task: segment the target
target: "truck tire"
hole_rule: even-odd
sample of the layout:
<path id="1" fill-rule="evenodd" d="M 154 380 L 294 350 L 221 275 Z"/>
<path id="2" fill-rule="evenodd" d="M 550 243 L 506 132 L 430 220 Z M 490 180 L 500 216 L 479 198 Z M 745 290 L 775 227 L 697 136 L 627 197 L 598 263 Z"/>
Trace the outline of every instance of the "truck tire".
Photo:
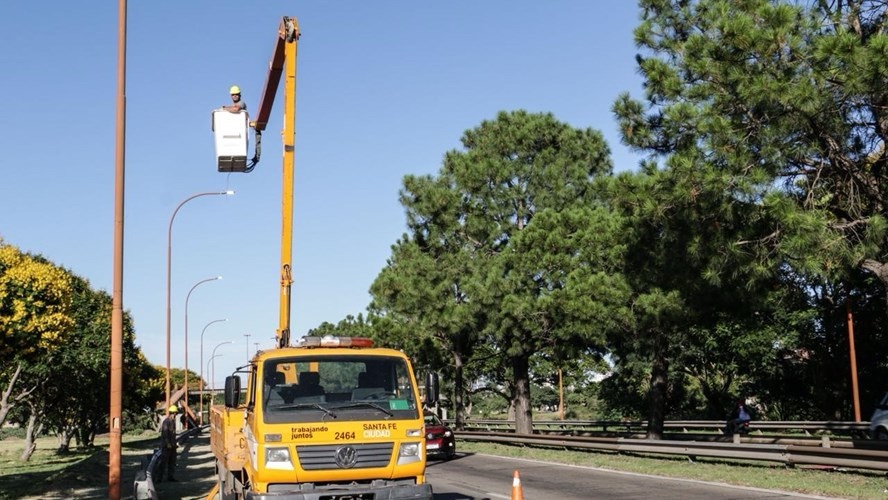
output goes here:
<path id="1" fill-rule="evenodd" d="M 235 479 L 233 474 L 222 466 L 217 460 L 216 465 L 218 480 L 218 487 L 219 498 L 222 500 L 238 500 L 238 496 L 237 492 Z"/>
<path id="2" fill-rule="evenodd" d="M 234 476 L 231 472 L 226 472 L 226 484 L 220 482 L 220 496 L 221 500 L 239 500 L 243 498 L 242 496 L 238 494 L 237 488 Z"/>

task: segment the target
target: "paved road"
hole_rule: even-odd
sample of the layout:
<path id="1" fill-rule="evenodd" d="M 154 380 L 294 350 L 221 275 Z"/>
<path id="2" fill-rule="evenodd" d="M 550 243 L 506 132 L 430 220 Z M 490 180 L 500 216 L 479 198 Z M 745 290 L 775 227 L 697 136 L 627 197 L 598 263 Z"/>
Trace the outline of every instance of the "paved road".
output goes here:
<path id="1" fill-rule="evenodd" d="M 214 459 L 210 447 L 209 434 L 205 432 L 201 435 L 186 442 L 179 450 L 179 456 L 177 460 L 177 483 L 163 482 L 154 485 L 160 499 L 165 500 L 188 499 L 204 499 L 216 482 L 214 467 Z"/>
<path id="2" fill-rule="evenodd" d="M 642 499 L 646 500 L 663 499 L 704 499 L 709 500 L 795 498 L 824 498 L 765 490 L 734 487 L 696 481 L 671 479 L 630 473 L 624 473 L 586 467 L 576 467 L 476 454 L 472 455 L 459 455 L 456 459 L 445 462 L 430 462 L 427 471 L 427 477 L 433 485 L 436 500 L 509 500 L 514 471 L 519 470 L 525 500 L 539 500 L 557 498 L 561 500 L 587 500 L 601 498 Z"/>
<path id="3" fill-rule="evenodd" d="M 576 467 L 482 455 L 461 454 L 451 461 L 429 461 L 427 477 L 433 486 L 435 500 L 509 500 L 514 470 L 519 469 L 525 500 L 542 500 L 556 498 L 560 500 L 587 500 L 601 498 L 642 499 L 646 500 L 673 499 L 691 500 L 822 498 L 774 491 L 734 487 L 696 481 L 672 479 L 584 467 Z M 213 462 L 208 436 L 205 434 L 188 442 L 180 449 L 178 482 L 157 484 L 157 491 L 161 499 L 203 499 L 214 485 Z"/>

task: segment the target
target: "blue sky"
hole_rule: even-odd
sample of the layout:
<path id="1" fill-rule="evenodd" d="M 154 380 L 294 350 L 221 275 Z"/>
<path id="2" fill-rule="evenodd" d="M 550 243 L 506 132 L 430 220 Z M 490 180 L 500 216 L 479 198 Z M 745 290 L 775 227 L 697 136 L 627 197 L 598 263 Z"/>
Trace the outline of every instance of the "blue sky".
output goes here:
<path id="1" fill-rule="evenodd" d="M 621 145 L 610 107 L 620 92 L 642 95 L 632 34 L 640 16 L 635 2 L 620 0 L 504 0 L 428 2 L 393 0 L 385 2 L 170 0 L 128 3 L 124 278 L 123 305 L 134 317 L 138 344 L 152 363 L 165 366 L 167 228 L 175 206 L 195 193 L 233 189 L 235 196 L 205 196 L 184 204 L 172 224 L 172 366 L 184 367 L 184 308 L 187 291 L 200 280 L 219 275 L 224 278 L 195 288 L 189 302 L 189 369 L 200 373 L 200 333 L 211 320 L 228 318 L 205 329 L 204 365 L 218 342 L 233 341 L 216 349 L 216 386 L 256 348 L 270 348 L 278 323 L 280 244 L 282 94 L 278 95 L 263 141 L 263 160 L 251 174 L 223 174 L 216 171 L 209 113 L 229 101 L 228 86 L 238 83 L 250 110 L 255 112 L 281 16 L 297 17 L 301 30 L 297 76 L 294 230 L 293 338 L 320 324 L 364 312 L 370 300 L 368 289 L 390 255 L 391 245 L 405 232 L 405 216 L 397 198 L 403 175 L 438 173 L 444 153 L 459 146 L 462 133 L 502 110 L 549 112 L 574 127 L 600 129 L 610 145 L 616 170 L 634 170 L 639 158 Z M 117 2 L 54 2 L 42 9 L 35 3 L 17 2 L 5 6 L 0 22 L 0 83 L 6 120 L 0 120 L 0 142 L 7 157 L 0 164 L 0 237 L 23 250 L 40 254 L 88 279 L 95 288 L 111 291 L 113 270 L 115 112 L 117 75 Z"/>

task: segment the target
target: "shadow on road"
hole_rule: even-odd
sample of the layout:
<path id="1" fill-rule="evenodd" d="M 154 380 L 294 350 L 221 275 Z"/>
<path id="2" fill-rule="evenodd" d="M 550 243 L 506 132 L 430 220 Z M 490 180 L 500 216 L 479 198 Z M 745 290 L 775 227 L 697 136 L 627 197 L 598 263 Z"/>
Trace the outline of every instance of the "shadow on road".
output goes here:
<path id="1" fill-rule="evenodd" d="M 183 446 L 179 448 L 176 476 L 177 482 L 162 482 L 155 485 L 158 494 L 161 499 L 204 499 L 216 481 L 214 461 L 210 446 L 208 434 L 202 434 L 185 442 Z M 130 493 L 133 487 L 130 483 Z"/>

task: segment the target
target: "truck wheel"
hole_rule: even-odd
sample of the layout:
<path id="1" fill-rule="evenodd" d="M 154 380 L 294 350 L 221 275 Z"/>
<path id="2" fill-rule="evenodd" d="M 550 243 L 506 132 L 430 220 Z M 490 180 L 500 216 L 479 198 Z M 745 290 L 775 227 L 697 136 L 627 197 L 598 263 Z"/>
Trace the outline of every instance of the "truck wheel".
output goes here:
<path id="1" fill-rule="evenodd" d="M 216 465 L 218 480 L 218 492 L 220 500 L 237 500 L 238 498 L 235 480 L 233 474 L 223 467 L 217 459 Z"/>
<path id="2" fill-rule="evenodd" d="M 888 440 L 888 430 L 886 430 L 886 429 L 881 427 L 876 430 L 874 437 L 877 440 L 884 441 Z"/>
<path id="3" fill-rule="evenodd" d="M 219 492 L 221 500 L 238 500 L 239 496 L 236 489 L 234 476 L 231 472 L 225 471 L 225 481 L 219 480 L 220 484 Z"/>
<path id="4" fill-rule="evenodd" d="M 218 498 L 222 500 L 233 500 L 233 497 L 231 495 L 227 494 L 225 490 L 226 486 L 221 480 L 218 480 Z"/>

